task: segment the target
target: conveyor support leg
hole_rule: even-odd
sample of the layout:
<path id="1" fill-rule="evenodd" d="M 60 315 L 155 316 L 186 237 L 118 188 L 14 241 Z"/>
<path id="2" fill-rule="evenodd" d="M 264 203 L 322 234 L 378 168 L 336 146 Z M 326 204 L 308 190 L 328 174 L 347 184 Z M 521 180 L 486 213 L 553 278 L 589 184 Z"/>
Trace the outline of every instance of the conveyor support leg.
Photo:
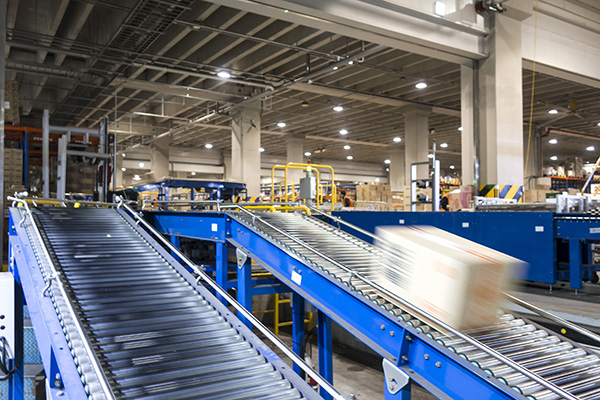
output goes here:
<path id="1" fill-rule="evenodd" d="M 16 352 L 24 351 L 23 335 L 22 335 L 24 327 L 23 322 L 24 301 L 21 286 L 16 284 L 15 291 L 15 341 Z M 19 368 L 15 374 L 8 380 L 8 400 L 24 400 L 24 366 L 22 362 Z M 8 365 L 11 370 L 17 361 L 17 359 L 13 359 Z M 15 354 L 17 358 L 21 355 Z M 19 279 L 16 275 L 14 279 Z"/>
<path id="2" fill-rule="evenodd" d="M 388 389 L 386 384 L 385 396 L 385 400 L 411 400 L 411 384 L 409 383 L 402 389 L 395 394 L 391 394 Z"/>
<path id="3" fill-rule="evenodd" d="M 216 281 L 219 286 L 227 290 L 228 286 L 228 249 L 226 243 L 215 242 L 216 248 Z M 225 304 L 227 304 L 226 300 L 222 296 L 218 295 L 217 298 Z"/>
<path id="4" fill-rule="evenodd" d="M 293 331 L 293 351 L 303 358 L 301 344 L 305 334 L 305 306 L 304 299 L 297 293 L 293 292 L 292 295 L 293 319 L 292 327 Z M 298 365 L 294 363 L 293 367 L 295 372 L 298 374 L 304 375 Z"/>
<path id="5" fill-rule="evenodd" d="M 252 312 L 253 307 L 252 302 L 252 268 L 250 259 L 246 257 L 246 260 L 237 267 L 237 300 L 244 308 L 250 312 Z M 238 318 L 252 331 L 252 323 L 246 319 L 243 315 L 238 315 Z M 227 273 L 225 264 L 225 280 Z"/>
<path id="6" fill-rule="evenodd" d="M 332 347 L 332 321 L 327 315 L 320 311 L 318 313 L 318 334 L 319 366 L 319 374 L 324 378 L 331 383 L 333 383 Z M 326 400 L 331 400 L 332 396 L 322 388 L 320 390 L 320 395 Z"/>
<path id="7" fill-rule="evenodd" d="M 569 239 L 569 273 L 570 287 L 577 290 L 582 288 L 582 274 L 581 270 L 582 260 L 581 244 L 580 240 L 576 239 Z"/>
<path id="8" fill-rule="evenodd" d="M 171 235 L 170 237 L 172 245 L 178 249 L 180 249 L 180 237 L 175 235 Z M 174 257 L 177 262 L 182 263 L 182 261 L 178 255 L 173 251 L 171 251 L 171 255 Z"/>

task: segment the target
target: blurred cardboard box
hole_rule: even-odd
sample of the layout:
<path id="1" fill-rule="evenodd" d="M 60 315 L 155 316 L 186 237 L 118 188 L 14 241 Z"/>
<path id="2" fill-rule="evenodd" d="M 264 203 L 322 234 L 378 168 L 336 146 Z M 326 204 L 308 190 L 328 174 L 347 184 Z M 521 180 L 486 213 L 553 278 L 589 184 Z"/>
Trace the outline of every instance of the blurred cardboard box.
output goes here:
<path id="1" fill-rule="evenodd" d="M 473 199 L 474 191 L 474 187 L 470 185 L 466 185 L 459 188 L 460 189 L 456 189 L 448 194 L 449 206 L 449 211 L 456 211 L 470 207 L 470 203 Z"/>
<path id="2" fill-rule="evenodd" d="M 375 281 L 415 306 L 457 329 L 469 329 L 493 324 L 496 320 L 503 292 L 514 270 L 519 269 L 524 265 L 521 261 L 478 244 L 433 227 L 395 227 L 378 227 L 376 233 L 380 239 L 378 243 L 382 248 L 390 250 L 392 254 L 385 252 Z"/>

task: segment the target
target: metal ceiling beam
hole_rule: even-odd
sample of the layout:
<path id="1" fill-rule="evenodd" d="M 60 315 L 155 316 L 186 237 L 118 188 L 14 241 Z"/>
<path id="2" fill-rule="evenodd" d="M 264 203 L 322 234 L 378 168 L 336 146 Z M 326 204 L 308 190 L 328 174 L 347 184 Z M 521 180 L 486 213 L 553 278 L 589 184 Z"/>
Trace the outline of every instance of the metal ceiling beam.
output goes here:
<path id="1" fill-rule="evenodd" d="M 159 93 L 168 95 L 179 96 L 187 98 L 193 98 L 206 101 L 211 101 L 229 104 L 234 104 L 234 100 L 237 98 L 244 98 L 244 96 L 202 89 L 188 86 L 184 86 L 161 83 L 146 81 L 117 78 L 111 82 L 111 86 L 124 87 L 134 89 Z"/>

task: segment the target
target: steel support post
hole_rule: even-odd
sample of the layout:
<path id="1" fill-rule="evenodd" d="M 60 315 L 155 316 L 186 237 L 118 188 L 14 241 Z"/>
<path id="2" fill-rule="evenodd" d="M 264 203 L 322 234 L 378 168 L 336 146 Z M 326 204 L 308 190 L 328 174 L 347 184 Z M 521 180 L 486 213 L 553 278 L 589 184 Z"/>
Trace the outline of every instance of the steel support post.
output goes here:
<path id="1" fill-rule="evenodd" d="M 577 290 L 582 288 L 582 272 L 581 274 L 582 258 L 581 243 L 579 239 L 569 239 L 569 273 L 570 287 Z"/>
<path id="2" fill-rule="evenodd" d="M 329 382 L 333 384 L 333 377 L 332 348 L 333 344 L 332 339 L 332 321 L 327 315 L 320 311 L 318 311 L 318 342 L 319 374 Z M 324 390 L 320 388 L 320 395 L 326 400 L 332 400 L 332 397 Z"/>
<path id="3" fill-rule="evenodd" d="M 171 235 L 170 237 L 172 245 L 174 246 L 178 249 L 180 249 L 180 237 L 176 235 Z M 171 251 L 171 255 L 179 262 L 182 263 L 182 261 L 178 255 L 173 251 Z"/>
<path id="4" fill-rule="evenodd" d="M 252 267 L 250 258 L 247 258 L 242 264 L 238 265 L 237 272 L 237 300 L 244 308 L 250 312 L 252 312 L 253 307 L 252 300 Z M 243 315 L 238 315 L 238 317 L 251 331 L 253 326 Z M 224 266 L 226 276 L 227 273 L 227 262 Z M 223 288 L 227 290 L 227 286 L 222 285 Z"/>
<path id="5" fill-rule="evenodd" d="M 227 290 L 228 286 L 228 249 L 226 243 L 217 242 L 215 243 L 216 251 L 216 264 L 215 268 L 216 280 L 217 284 L 224 289 Z M 225 303 L 225 299 L 220 296 L 216 296 L 219 300 Z"/>
<path id="6" fill-rule="evenodd" d="M 305 300 L 298 294 L 292 291 L 292 313 L 293 311 L 292 319 L 293 341 L 293 351 L 301 357 L 304 358 L 301 344 L 305 334 Z M 298 365 L 294 363 L 293 368 L 296 373 L 305 376 Z"/>
<path id="7" fill-rule="evenodd" d="M 14 301 L 15 307 L 15 349 L 14 353 L 15 357 L 9 364 L 9 368 L 12 369 L 18 361 L 19 357 L 23 357 L 24 348 L 23 337 L 24 322 L 23 319 L 24 303 L 21 285 L 17 282 L 18 276 L 13 270 L 13 275 L 15 278 L 15 297 Z M 24 364 L 22 361 L 17 370 L 8 381 L 8 400 L 22 400 L 25 398 L 24 379 Z"/>
<path id="8" fill-rule="evenodd" d="M 385 400 L 411 400 L 411 383 L 409 382 L 406 386 L 394 394 L 392 394 L 389 390 L 389 389 L 386 383 L 385 394 Z"/>
<path id="9" fill-rule="evenodd" d="M 29 166 L 28 162 L 29 148 L 29 135 L 28 130 L 25 130 L 22 137 L 23 141 L 23 184 L 26 190 L 29 191 L 28 178 L 28 174 Z"/>

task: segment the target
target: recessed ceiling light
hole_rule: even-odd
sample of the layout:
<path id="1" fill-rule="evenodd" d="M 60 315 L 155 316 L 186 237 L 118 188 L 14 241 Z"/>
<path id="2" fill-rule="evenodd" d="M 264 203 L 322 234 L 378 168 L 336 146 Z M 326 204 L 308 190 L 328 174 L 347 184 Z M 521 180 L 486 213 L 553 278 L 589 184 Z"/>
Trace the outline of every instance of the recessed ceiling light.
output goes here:
<path id="1" fill-rule="evenodd" d="M 266 150 L 262 147 L 261 147 L 257 150 L 260 152 L 264 152 Z"/>
<path id="2" fill-rule="evenodd" d="M 346 150 L 350 150 L 351 148 L 352 147 L 348 145 L 344 145 L 343 149 L 344 148 Z"/>
<path id="3" fill-rule="evenodd" d="M 137 181 L 141 180 L 140 176 L 138 175 L 134 175 L 133 180 Z"/>
<path id="4" fill-rule="evenodd" d="M 283 122 L 278 122 L 277 125 L 278 127 L 282 128 L 286 127 L 286 123 L 282 121 Z"/>
<path id="5" fill-rule="evenodd" d="M 339 69 L 339 67 L 338 66 L 334 66 L 332 69 L 335 71 Z"/>
<path id="6" fill-rule="evenodd" d="M 428 86 L 426 82 L 420 82 L 416 84 L 415 87 L 419 89 L 423 89 L 427 87 Z"/>
<path id="7" fill-rule="evenodd" d="M 461 125 L 458 129 L 459 131 L 463 131 L 463 127 Z"/>
<path id="8" fill-rule="evenodd" d="M 386 164 L 390 164 L 391 162 L 391 160 L 389 159 L 387 159 L 383 162 Z"/>
<path id="9" fill-rule="evenodd" d="M 431 159 L 434 157 L 433 154 L 428 154 L 428 156 L 427 157 Z"/>
<path id="10" fill-rule="evenodd" d="M 212 149 L 213 147 L 213 145 L 209 143 L 207 143 L 206 145 L 205 143 L 205 148 L 208 149 Z"/>
<path id="11" fill-rule="evenodd" d="M 401 142 L 401 138 L 399 137 L 395 137 L 394 136 L 393 141 L 397 143 Z"/>
<path id="12" fill-rule="evenodd" d="M 454 168 L 455 170 L 455 166 L 454 165 L 450 165 L 449 168 L 453 170 Z"/>
<path id="13" fill-rule="evenodd" d="M 353 65 L 354 61 L 352 60 L 348 61 L 349 66 L 350 65 Z"/>
<path id="14" fill-rule="evenodd" d="M 192 176 L 195 176 L 196 174 L 195 170 L 194 172 L 193 170 L 191 173 Z"/>
<path id="15" fill-rule="evenodd" d="M 301 103 L 301 107 L 308 107 L 309 105 L 309 103 L 305 100 Z"/>
<path id="16" fill-rule="evenodd" d="M 434 4 L 434 14 L 438 16 L 443 17 L 446 15 L 446 4 L 442 1 L 435 1 Z"/>
<path id="17" fill-rule="evenodd" d="M 556 139 L 551 139 L 547 142 L 550 144 L 557 144 L 558 142 L 558 140 Z"/>
<path id="18" fill-rule="evenodd" d="M 145 165 L 144 162 L 139 162 L 139 164 L 138 164 L 140 168 L 144 168 Z"/>
<path id="19" fill-rule="evenodd" d="M 346 129 L 340 129 L 339 133 L 342 135 L 346 135 L 348 134 L 348 130 Z"/>
<path id="20" fill-rule="evenodd" d="M 600 122 L 598 122 L 597 125 L 600 126 Z"/>
<path id="21" fill-rule="evenodd" d="M 344 110 L 343 106 L 339 105 L 335 106 L 333 108 L 334 111 L 339 112 L 340 112 Z"/>
<path id="22" fill-rule="evenodd" d="M 389 168 L 386 168 L 386 171 L 389 172 Z"/>
<path id="23" fill-rule="evenodd" d="M 126 153 L 122 153 L 122 157 L 125 158 L 126 157 Z"/>
<path id="24" fill-rule="evenodd" d="M 218 77 L 224 79 L 228 79 L 232 76 L 227 71 L 221 70 L 223 71 L 219 71 L 217 74 Z"/>
<path id="25" fill-rule="evenodd" d="M 556 156 L 552 156 L 551 155 L 550 160 L 555 161 L 559 158 Z"/>
<path id="26" fill-rule="evenodd" d="M 449 147 L 448 146 L 448 144 L 446 143 L 442 143 L 441 142 L 440 147 L 445 148 Z"/>
<path id="27" fill-rule="evenodd" d="M 552 109 L 548 111 L 548 114 L 558 114 L 558 110 L 554 109 Z"/>
<path id="28" fill-rule="evenodd" d="M 594 146 L 590 146 L 585 149 L 588 151 L 594 151 L 595 149 L 595 147 Z"/>
<path id="29" fill-rule="evenodd" d="M 380 182 L 380 178 L 375 178 L 375 182 L 379 183 Z"/>
<path id="30" fill-rule="evenodd" d="M 311 156 L 313 154 L 310 152 L 306 152 L 303 154 L 307 157 Z"/>
<path id="31" fill-rule="evenodd" d="M 121 170 L 123 172 L 125 172 L 127 169 L 124 167 L 122 167 Z"/>
<path id="32" fill-rule="evenodd" d="M 346 157 L 348 160 L 352 160 L 353 158 L 353 156 L 349 155 Z"/>

